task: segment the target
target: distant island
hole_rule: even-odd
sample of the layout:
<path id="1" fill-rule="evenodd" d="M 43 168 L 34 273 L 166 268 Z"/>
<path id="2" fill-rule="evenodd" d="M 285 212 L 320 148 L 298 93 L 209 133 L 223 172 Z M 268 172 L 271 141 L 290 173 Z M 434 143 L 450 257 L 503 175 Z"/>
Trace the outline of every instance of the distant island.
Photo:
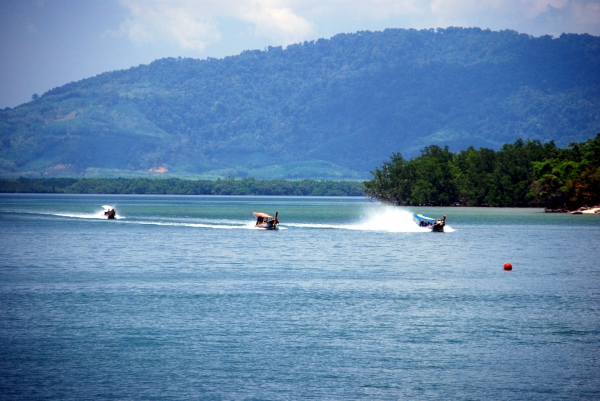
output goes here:
<path id="1" fill-rule="evenodd" d="M 166 58 L 125 70 L 108 72 L 49 90 L 21 106 L 0 110 L 0 178 L 76 177 L 80 178 L 171 177 L 210 180 L 220 178 L 294 179 L 313 178 L 366 180 L 370 170 L 388 157 L 392 149 L 412 158 L 426 145 L 448 146 L 454 151 L 466 151 L 470 146 L 497 150 L 521 137 L 546 143 L 552 140 L 561 148 L 593 137 L 600 129 L 600 38 L 585 34 L 535 37 L 508 30 L 499 31 L 453 27 L 444 29 L 389 29 L 379 32 L 360 31 L 287 46 L 248 51 L 221 59 Z M 501 194 L 517 192 L 518 197 L 488 194 L 480 201 L 476 184 L 473 195 L 447 198 L 448 204 L 464 198 L 466 204 L 530 204 L 522 197 L 529 189 L 505 188 Z"/>
<path id="2" fill-rule="evenodd" d="M 393 153 L 389 161 L 372 171 L 373 179 L 364 183 L 367 196 L 388 204 L 399 205 L 527 207 L 545 207 L 547 212 L 587 212 L 591 209 L 600 208 L 600 133 L 595 138 L 579 143 L 572 143 L 566 148 L 559 148 L 552 142 L 543 144 L 539 141 L 524 141 L 520 139 L 511 144 L 506 144 L 498 151 L 486 148 L 475 149 L 471 147 L 457 153 L 450 152 L 447 146 L 443 148 L 436 145 L 429 146 L 421 151 L 421 155 L 408 161 L 399 153 Z"/>

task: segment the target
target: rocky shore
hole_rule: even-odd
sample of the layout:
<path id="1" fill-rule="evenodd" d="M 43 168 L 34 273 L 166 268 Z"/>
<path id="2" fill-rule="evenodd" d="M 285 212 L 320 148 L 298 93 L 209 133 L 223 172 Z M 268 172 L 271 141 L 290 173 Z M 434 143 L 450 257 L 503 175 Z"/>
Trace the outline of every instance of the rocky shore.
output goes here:
<path id="1" fill-rule="evenodd" d="M 551 209 L 547 208 L 545 210 L 546 213 L 558 213 L 581 214 L 599 214 L 600 216 L 600 205 L 596 205 L 596 206 L 589 207 L 587 206 L 583 206 L 576 210 L 569 210 L 566 208 Z"/>

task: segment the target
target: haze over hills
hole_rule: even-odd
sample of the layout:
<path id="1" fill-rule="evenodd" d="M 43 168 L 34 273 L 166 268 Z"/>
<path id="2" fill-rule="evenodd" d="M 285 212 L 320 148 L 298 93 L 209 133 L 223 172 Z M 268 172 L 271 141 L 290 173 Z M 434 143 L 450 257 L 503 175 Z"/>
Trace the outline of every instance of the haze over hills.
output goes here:
<path id="1" fill-rule="evenodd" d="M 600 38 L 588 35 L 564 34 L 557 38 L 546 36 L 537 38 L 512 31 L 495 32 L 473 28 L 452 28 L 432 30 L 391 30 L 336 35 L 330 39 L 253 51 L 222 59 L 163 59 L 126 70 L 109 72 L 51 90 L 18 107 L 0 111 L 0 176 L 104 176 L 175 175 L 183 177 L 252 176 L 259 178 L 299 178 L 308 177 L 363 178 L 393 152 L 400 152 L 408 158 L 429 144 L 449 145 L 453 152 L 470 146 L 495 148 L 519 138 L 553 140 L 560 146 L 590 138 L 600 131 Z"/>

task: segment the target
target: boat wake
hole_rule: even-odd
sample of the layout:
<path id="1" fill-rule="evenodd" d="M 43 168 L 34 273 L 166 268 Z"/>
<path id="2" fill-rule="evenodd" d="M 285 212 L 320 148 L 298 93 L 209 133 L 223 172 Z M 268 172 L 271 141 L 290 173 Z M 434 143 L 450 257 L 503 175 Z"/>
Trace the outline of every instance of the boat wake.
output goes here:
<path id="1" fill-rule="evenodd" d="M 16 211 L 11 213 L 27 214 L 62 217 L 77 219 L 81 219 L 96 220 L 94 219 L 103 220 L 107 220 L 107 218 L 104 214 L 104 211 L 95 212 L 93 213 L 85 213 L 63 212 L 50 212 L 40 211 L 30 212 Z M 125 217 L 118 214 L 116 214 L 114 219 L 125 219 Z"/>
<path id="2" fill-rule="evenodd" d="M 107 218 L 104 214 L 104 211 L 99 211 L 101 212 L 93 213 L 43 213 L 45 214 L 62 217 L 74 218 L 83 219 L 94 219 L 107 220 Z M 114 218 L 118 220 L 121 219 L 125 219 L 125 217 L 118 214 L 116 214 Z"/>
<path id="3" fill-rule="evenodd" d="M 399 232 L 430 233 L 432 229 L 418 226 L 413 219 L 415 213 L 407 209 L 390 206 L 382 206 L 367 210 L 366 214 L 362 222 L 355 225 L 352 229 L 374 231 Z M 456 231 L 447 225 L 443 228 L 445 232 L 451 232 Z"/>
<path id="4" fill-rule="evenodd" d="M 128 221 L 129 224 L 151 225 L 160 226 L 183 227 L 218 229 L 225 229 L 232 230 L 237 229 L 252 230 L 265 231 L 265 229 L 260 227 L 256 227 L 254 222 L 240 222 L 239 224 L 229 221 L 223 221 L 221 225 L 221 222 L 209 223 L 181 222 L 155 221 Z M 278 229 L 285 230 L 285 227 L 278 227 Z"/>
<path id="5" fill-rule="evenodd" d="M 431 229 L 418 226 L 413 219 L 413 213 L 407 209 L 403 209 L 389 206 L 379 206 L 369 208 L 364 211 L 363 216 L 358 222 L 347 224 L 317 223 L 298 223 L 292 222 L 281 223 L 277 228 L 281 230 L 286 230 L 290 228 L 321 229 L 368 231 L 394 232 L 430 233 Z M 201 219 L 198 221 L 171 221 L 129 220 L 125 223 L 147 225 L 181 227 L 234 230 L 238 229 L 247 230 L 255 230 L 264 231 L 264 228 L 256 227 L 255 221 L 235 220 L 216 220 Z M 445 231 L 450 232 L 455 231 L 446 224 Z"/>
<path id="6" fill-rule="evenodd" d="M 355 225 L 354 229 L 358 230 L 371 231 L 402 232 L 430 232 L 431 230 L 423 227 L 419 227 L 413 220 L 413 213 L 406 209 L 401 209 L 396 207 L 386 206 L 379 207 L 367 210 L 363 221 Z"/>
<path id="7" fill-rule="evenodd" d="M 395 233 L 430 233 L 431 229 L 418 226 L 413 219 L 414 213 L 410 209 L 381 205 L 366 207 L 357 222 L 344 224 L 324 223 L 307 223 L 287 222 L 279 224 L 278 229 L 283 230 L 290 228 L 317 229 L 350 230 L 361 231 L 375 231 Z M 114 218 L 128 224 L 198 228 L 232 230 L 254 230 L 265 231 L 264 228 L 256 227 L 255 222 L 246 220 L 184 219 L 180 220 L 164 219 L 147 219 L 127 218 L 118 214 Z M 34 214 L 48 215 L 76 219 L 101 220 L 107 220 L 103 210 L 92 213 L 54 212 L 38 212 Z M 446 224 L 443 231 L 448 232 L 456 231 Z"/>
<path id="8" fill-rule="evenodd" d="M 399 232 L 426 233 L 430 233 L 431 229 L 423 227 L 419 227 L 413 220 L 414 213 L 406 209 L 395 207 L 382 205 L 377 207 L 367 209 L 364 214 L 361 220 L 355 223 L 349 224 L 292 223 L 287 223 L 286 226 L 293 227 L 319 229 L 336 229 L 366 231 Z M 454 231 L 450 226 L 446 225 L 444 230 L 449 233 Z"/>

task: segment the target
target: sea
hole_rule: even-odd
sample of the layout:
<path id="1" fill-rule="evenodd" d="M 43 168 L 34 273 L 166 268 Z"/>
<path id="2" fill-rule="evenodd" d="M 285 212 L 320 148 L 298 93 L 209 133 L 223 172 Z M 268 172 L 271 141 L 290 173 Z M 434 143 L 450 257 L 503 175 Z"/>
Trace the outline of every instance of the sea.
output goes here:
<path id="1" fill-rule="evenodd" d="M 0 196 L 0 400 L 565 400 L 600 399 L 600 215 L 545 214 L 543 209 L 391 207 L 359 197 L 292 197 L 6 194 Z M 448 215 L 445 233 L 433 233 L 413 222 L 415 212 L 437 218 Z M 256 228 L 253 212 L 278 213 L 280 229 L 272 232 Z M 117 219 L 105 220 L 102 205 L 115 207 Z M 512 271 L 504 271 L 505 262 L 513 265 Z"/>

